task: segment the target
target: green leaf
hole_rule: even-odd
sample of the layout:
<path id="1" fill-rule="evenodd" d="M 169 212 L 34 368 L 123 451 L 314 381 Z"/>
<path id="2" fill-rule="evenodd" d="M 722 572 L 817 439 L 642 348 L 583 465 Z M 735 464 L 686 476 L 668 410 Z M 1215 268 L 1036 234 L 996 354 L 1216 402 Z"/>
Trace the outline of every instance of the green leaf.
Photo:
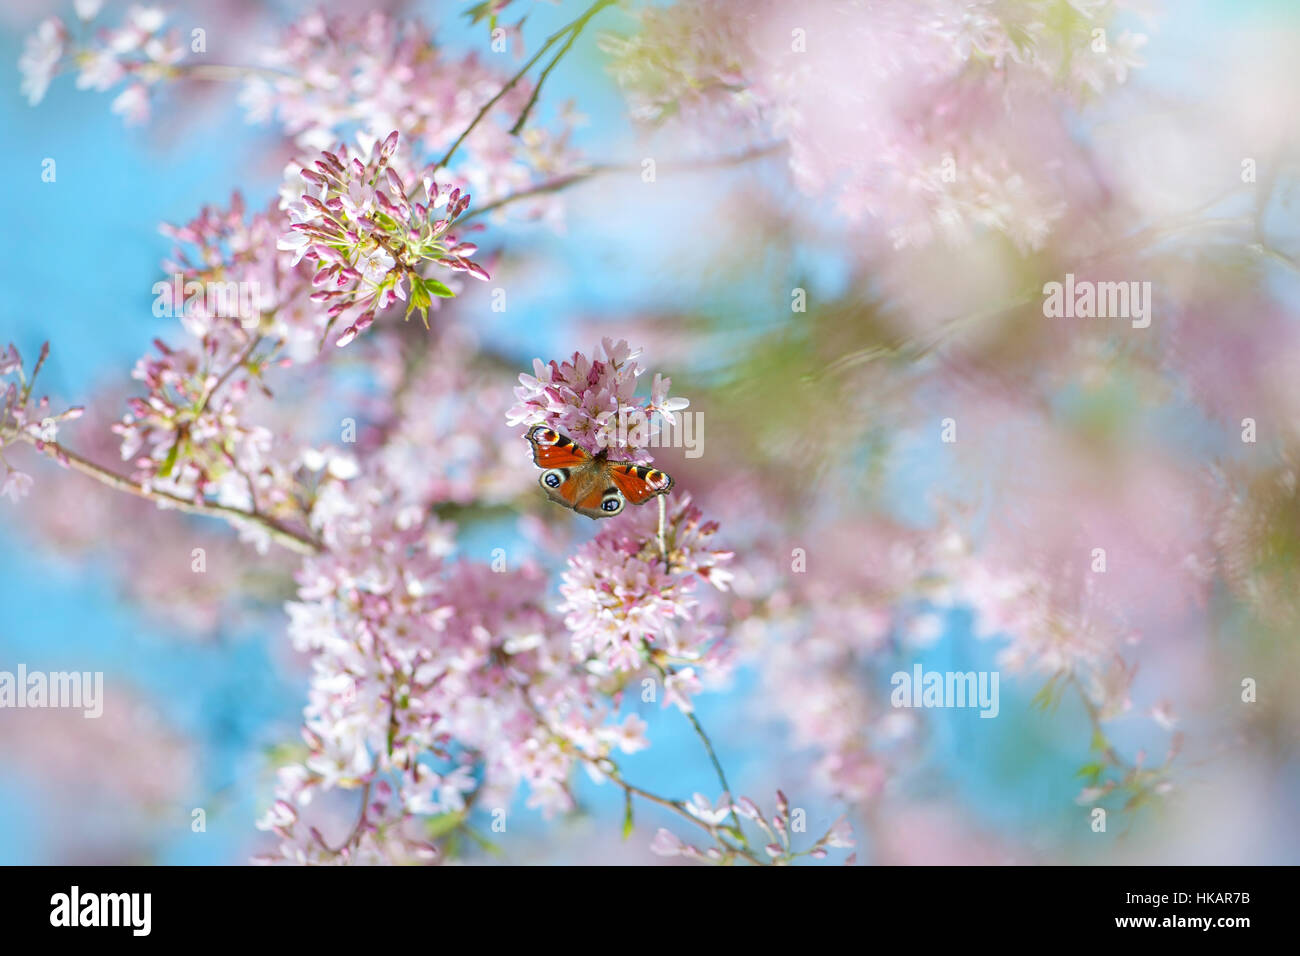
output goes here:
<path id="1" fill-rule="evenodd" d="M 455 297 L 455 293 L 446 285 L 438 280 L 432 278 L 423 280 L 426 287 L 430 293 L 439 297 L 448 298 Z"/>
<path id="2" fill-rule="evenodd" d="M 159 478 L 165 478 L 169 477 L 176 463 L 179 454 L 181 442 L 179 434 L 176 439 L 159 469 L 158 474 Z"/>
<path id="3" fill-rule="evenodd" d="M 441 814 L 430 818 L 426 824 L 429 837 L 435 839 L 445 836 L 455 830 L 463 824 L 467 815 L 465 811 L 456 811 Z"/>
<path id="4" fill-rule="evenodd" d="M 1035 695 L 1031 701 L 1030 706 L 1042 710 L 1046 711 L 1054 700 L 1055 692 L 1056 677 L 1054 675 Z"/>
<path id="5" fill-rule="evenodd" d="M 634 827 L 633 805 L 631 791 L 625 791 L 625 811 L 622 829 L 622 839 L 627 840 L 633 831 Z"/>
<path id="6" fill-rule="evenodd" d="M 428 329 L 428 309 L 431 303 L 431 298 L 427 286 L 427 281 L 418 276 L 412 275 L 410 279 L 409 299 L 405 317 L 408 320 L 413 310 L 419 308 L 424 325 Z"/>
<path id="7" fill-rule="evenodd" d="M 476 24 L 482 20 L 490 17 L 490 22 L 495 26 L 495 15 L 493 11 L 493 3 L 488 0 L 474 4 L 464 12 L 464 16 L 468 18 L 472 24 Z"/>
<path id="8" fill-rule="evenodd" d="M 459 831 L 464 833 L 468 836 L 484 850 L 496 856 L 504 856 L 504 851 L 495 844 L 485 838 L 469 827 L 465 826 Z"/>
<path id="9" fill-rule="evenodd" d="M 1147 790 L 1141 790 L 1133 795 L 1126 803 L 1123 808 L 1124 811 L 1132 811 L 1138 809 L 1150 801 L 1151 796 L 1151 792 Z"/>

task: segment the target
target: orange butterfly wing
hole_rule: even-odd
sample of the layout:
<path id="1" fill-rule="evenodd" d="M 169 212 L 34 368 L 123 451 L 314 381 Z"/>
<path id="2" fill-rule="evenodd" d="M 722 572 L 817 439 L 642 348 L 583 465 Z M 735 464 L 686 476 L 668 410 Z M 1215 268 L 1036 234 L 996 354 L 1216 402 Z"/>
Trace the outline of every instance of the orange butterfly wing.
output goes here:
<path id="1" fill-rule="evenodd" d="M 558 468 L 573 468 L 590 462 L 592 456 L 570 439 L 545 426 L 539 425 L 528 430 L 527 437 L 532 446 L 535 464 L 545 469 Z"/>
<path id="2" fill-rule="evenodd" d="M 540 483 L 550 499 L 592 519 L 610 517 L 622 511 L 625 500 L 609 482 L 607 466 L 593 462 L 572 471 L 564 470 L 565 479 L 555 487 L 549 486 L 544 479 L 550 471 L 543 473 Z"/>
<path id="3" fill-rule="evenodd" d="M 581 500 L 572 501 L 571 506 L 573 510 L 590 518 L 597 519 L 611 516 L 622 510 L 622 502 L 618 503 L 617 510 L 607 511 L 602 507 L 605 499 L 609 494 L 610 490 L 603 481 L 595 481 L 589 483 L 586 493 Z M 583 489 L 578 489 L 575 494 L 582 494 Z"/>
<path id="4" fill-rule="evenodd" d="M 609 474 L 614 485 L 631 504 L 640 505 L 654 497 L 666 493 L 673 485 L 673 479 L 664 472 L 650 467 L 629 462 L 612 462 L 609 466 Z"/>
<path id="5" fill-rule="evenodd" d="M 638 505 L 666 492 L 673 486 L 673 479 L 662 471 L 632 462 L 607 462 L 601 457 L 595 458 L 569 438 L 544 425 L 536 425 L 526 435 L 532 447 L 535 464 L 544 469 L 538 481 L 550 499 L 588 517 L 605 518 L 620 513 L 626 501 Z"/>

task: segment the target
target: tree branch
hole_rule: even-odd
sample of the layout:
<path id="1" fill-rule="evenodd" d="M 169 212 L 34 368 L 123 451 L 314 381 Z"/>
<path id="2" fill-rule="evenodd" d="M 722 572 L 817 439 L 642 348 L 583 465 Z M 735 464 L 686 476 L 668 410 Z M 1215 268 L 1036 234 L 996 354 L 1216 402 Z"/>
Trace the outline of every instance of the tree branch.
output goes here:
<path id="1" fill-rule="evenodd" d="M 598 0 L 584 14 L 549 37 L 534 55 L 503 86 L 479 111 L 471 122 L 461 133 L 436 165 L 435 170 L 445 168 L 459 147 L 498 102 L 514 87 L 554 44 L 578 27 L 579 29 L 597 12 L 614 0 Z M 535 100 L 537 92 L 536 88 L 533 95 Z M 530 99 L 529 108 L 533 104 Z"/>
<path id="2" fill-rule="evenodd" d="M 182 512 L 221 518 L 233 523 L 245 523 L 261 526 L 277 544 L 306 556 L 324 551 L 323 544 L 305 531 L 297 530 L 270 516 L 250 513 L 237 508 L 212 502 L 198 502 L 163 491 L 148 488 L 142 484 L 99 465 L 54 442 L 44 442 L 41 449 L 46 456 L 107 486 Z M 35 446 L 37 442 L 36 437 L 20 430 L 18 437 Z"/>
<path id="3" fill-rule="evenodd" d="M 632 172 L 640 170 L 640 165 L 633 163 L 602 163 L 589 166 L 534 185 L 468 211 L 459 221 L 466 221 L 489 213 L 520 200 L 559 191 L 570 186 L 603 174 L 621 172 Z M 660 168 L 672 172 L 694 172 L 735 166 L 774 154 L 784 147 L 783 141 L 762 145 L 733 155 L 676 164 L 666 164 Z"/>
<path id="4" fill-rule="evenodd" d="M 567 31 L 568 37 L 564 44 L 541 74 L 524 109 L 510 130 L 511 135 L 518 135 L 522 129 L 539 96 L 543 85 L 550 74 L 566 54 L 585 27 L 588 21 L 603 9 L 612 4 L 615 0 L 599 0 L 580 17 L 568 26 L 548 40 L 548 46 Z"/>

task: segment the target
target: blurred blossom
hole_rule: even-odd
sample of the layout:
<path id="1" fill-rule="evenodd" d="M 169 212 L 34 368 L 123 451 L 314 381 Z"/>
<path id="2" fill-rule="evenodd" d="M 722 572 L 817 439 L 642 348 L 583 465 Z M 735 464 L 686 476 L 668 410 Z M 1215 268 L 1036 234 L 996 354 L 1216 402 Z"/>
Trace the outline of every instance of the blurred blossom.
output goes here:
<path id="1" fill-rule="evenodd" d="M 596 10 L 607 75 L 571 61 L 552 80 L 511 56 L 451 49 L 421 22 L 384 12 L 301 11 L 249 62 L 220 65 L 190 58 L 169 10 L 132 6 L 107 25 L 95 1 L 35 23 L 18 58 L 22 96 L 35 105 L 65 75 L 130 123 L 147 121 L 165 82 L 188 110 L 195 80 L 219 81 L 269 133 L 247 174 L 283 168 L 279 194 L 207 203 L 163 232 L 173 245 L 154 286 L 158 339 L 107 387 L 71 383 L 88 410 L 45 395 L 48 350 L 0 350 L 0 495 L 25 546 L 72 559 L 111 558 L 118 591 L 181 636 L 257 629 L 307 674 L 299 738 L 274 749 L 274 781 L 258 792 L 261 863 L 432 864 L 475 858 L 464 840 L 484 813 L 523 800 L 544 837 L 512 831 L 511 857 L 783 865 L 815 860 L 924 865 L 1185 856 L 1204 862 L 1241 834 L 1259 855 L 1286 854 L 1287 756 L 1297 715 L 1295 640 L 1300 539 L 1295 106 L 1294 29 L 1205 31 L 1201 46 L 1145 36 L 1145 10 L 1121 0 L 686 0 Z M 103 857 L 149 852 L 147 816 L 175 811 L 191 787 L 197 753 L 135 703 L 98 721 L 30 725 L 0 736 L 0 751 L 42 787 L 109 795 L 129 827 Z M 547 503 L 520 431 L 540 424 L 611 460 L 656 461 L 675 478 L 671 494 L 593 526 Z M 1001 672 L 1008 705 L 975 747 L 944 751 L 946 713 L 892 707 L 889 675 L 919 657 L 981 655 Z M 624 123 L 604 115 L 576 152 L 577 109 L 551 95 L 567 81 L 600 108 L 599 82 L 616 84 L 634 122 L 661 130 L 683 175 L 629 182 Z M 1147 319 L 1051 315 L 1045 290 L 1066 279 L 1150 288 Z M 1134 851 L 1060 836 L 1058 815 L 1096 806 L 1137 819 Z M 501 0 L 467 9 L 479 45 L 485 20 L 536 50 L 531 5 Z M 679 734 L 709 776 L 661 794 L 651 756 Z M 1205 829 L 1183 810 L 1236 800 L 1260 782 L 1267 821 Z M 655 440 L 685 409 L 709 417 L 709 454 L 692 457 Z M 476 292 L 487 271 L 530 310 L 489 318 Z M 1243 678 L 1277 682 L 1243 714 Z M 557 334 L 566 358 L 522 364 Z M 234 314 L 209 295 L 218 286 L 246 293 Z M 601 830 L 581 816 L 592 784 Z M 726 728 L 705 727 L 707 691 Z M 1050 734 L 1039 715 L 1069 698 Z"/>
<path id="2" fill-rule="evenodd" d="M 0 756 L 8 770 L 20 775 L 56 822 L 51 859 L 71 863 L 128 864 L 151 858 L 160 844 L 159 819 L 188 832 L 200 769 L 198 745 L 178 731 L 140 694 L 107 675 L 103 713 L 96 719 L 85 719 L 81 710 L 62 708 L 4 710 L 5 733 L 0 735 Z M 44 821 L 26 820 L 18 823 L 39 830 Z"/>
<path id="3" fill-rule="evenodd" d="M 162 622 L 171 634 L 207 640 L 261 620 L 290 585 L 293 562 L 284 552 L 272 551 L 250 564 L 245 546 L 213 525 L 177 513 L 159 510 L 153 503 L 137 498 L 87 489 L 85 476 L 66 469 L 47 469 L 40 478 L 45 492 L 31 497 L 13 523 L 45 554 L 84 565 L 103 564 L 115 578 L 116 586 L 151 619 Z M 110 428 L 125 396 L 122 389 L 90 394 L 86 414 L 66 436 L 91 460 L 110 463 L 117 459 L 118 443 Z M 195 548 L 202 551 L 202 573 L 196 573 Z"/>
<path id="4" fill-rule="evenodd" d="M 376 140 L 398 129 L 428 158 L 449 148 L 487 100 L 499 91 L 507 77 L 474 54 L 454 58 L 439 48 L 428 28 L 416 21 L 397 21 L 384 13 L 329 15 L 319 10 L 307 13 L 260 56 L 268 71 L 250 74 L 240 98 L 255 122 L 275 117 L 301 149 L 328 150 L 343 133 L 355 127 Z M 491 201 L 529 186 L 539 176 L 561 173 L 577 166 L 577 158 L 568 143 L 570 121 L 566 118 L 558 132 L 532 127 L 519 137 L 510 135 L 505 124 L 495 119 L 477 125 L 465 142 L 474 160 L 452 169 L 453 185 Z M 530 81 L 518 82 L 501 101 L 502 115 L 517 116 L 533 93 Z M 542 196 L 532 203 L 534 214 L 555 214 L 556 204 Z"/>
<path id="5" fill-rule="evenodd" d="M 17 503 L 30 492 L 33 479 L 27 474 L 10 467 L 7 470 L 3 481 L 0 485 L 0 494 L 9 497 L 13 503 Z"/>
<path id="6" fill-rule="evenodd" d="M 787 142 L 791 174 L 803 194 L 830 197 L 845 217 L 877 219 L 896 247 L 923 245 L 939 238 L 962 243 L 975 228 L 1003 232 L 1022 250 L 1040 249 L 1063 212 L 1061 163 L 1072 153 L 1066 118 L 1054 101 L 1060 93 L 1079 102 L 1123 82 L 1142 61 L 1137 54 L 1147 38 L 1125 30 L 1098 50 L 1092 30 L 1105 27 L 1120 3 L 1067 11 L 1047 0 L 1011 4 L 964 0 L 902 0 L 864 5 L 838 0 L 819 0 L 794 8 L 777 3 L 692 0 L 669 7 L 638 10 L 636 32 L 605 37 L 613 74 L 628 93 L 633 116 L 653 123 L 676 117 L 689 124 L 725 122 Z"/>
<path id="7" fill-rule="evenodd" d="M 173 76 L 175 64 L 184 59 L 186 51 L 177 30 L 162 31 L 168 14 L 160 8 L 131 5 L 120 27 L 96 30 L 90 42 L 73 50 L 67 65 L 63 63 L 69 38 L 68 29 L 60 18 L 52 17 L 44 21 L 28 42 L 19 66 L 23 76 L 23 91 L 33 106 L 42 99 L 51 78 L 61 68 L 79 70 L 76 87 L 103 92 L 126 80 L 127 85 L 112 102 L 112 112 L 121 114 L 128 125 L 143 124 L 150 116 L 149 87 Z M 95 3 L 77 3 L 76 16 L 84 23 L 95 19 L 100 11 Z M 78 36 L 84 36 L 84 30 L 78 29 Z"/>
<path id="8" fill-rule="evenodd" d="M 19 64 L 22 80 L 21 91 L 31 105 L 36 105 L 42 100 L 61 59 L 66 38 L 66 28 L 58 17 L 50 17 L 41 22 L 35 33 L 28 37 Z"/>

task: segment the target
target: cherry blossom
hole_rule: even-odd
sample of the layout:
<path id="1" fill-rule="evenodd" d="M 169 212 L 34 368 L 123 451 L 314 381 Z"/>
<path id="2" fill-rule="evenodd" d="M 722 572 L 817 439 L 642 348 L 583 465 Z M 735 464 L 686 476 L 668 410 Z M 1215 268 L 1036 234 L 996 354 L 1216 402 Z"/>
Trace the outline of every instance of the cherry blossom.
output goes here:
<path id="1" fill-rule="evenodd" d="M 373 322 L 376 314 L 401 299 L 407 302 L 406 316 L 418 308 L 427 326 L 427 313 L 433 299 L 453 296 L 453 290 L 436 278 L 422 276 L 416 267 L 427 262 L 486 281 L 488 272 L 467 257 L 478 251 L 474 243 L 457 240 L 449 231 L 469 206 L 470 197 L 456 188 L 444 189 L 435 185 L 432 169 L 426 170 L 418 182 L 426 201 L 417 201 L 392 162 L 398 147 L 399 134 L 393 130 L 379 146 L 363 141 L 362 152 L 354 156 L 343 146 L 337 154 L 326 151 L 313 167 L 300 171 L 308 189 L 290 206 L 291 232 L 279 242 L 279 249 L 292 251 L 294 266 L 304 258 L 319 265 L 313 281 L 313 300 L 328 305 L 327 314 L 334 319 L 353 309 L 359 313 L 335 342 L 343 347 Z"/>
<path id="2" fill-rule="evenodd" d="M 677 420 L 672 416 L 689 405 L 688 399 L 666 397 L 672 381 L 656 373 L 649 400 L 636 400 L 637 379 L 646 371 L 637 360 L 642 350 L 633 350 L 625 340 L 602 339 L 601 350 L 592 350 L 592 357 L 577 351 L 565 362 L 534 360 L 533 375 L 519 374 L 520 386 L 515 389 L 517 402 L 506 415 L 509 425 L 546 424 L 593 453 L 606 448 L 612 458 L 647 463 L 652 460 L 647 448 L 664 420 Z"/>

